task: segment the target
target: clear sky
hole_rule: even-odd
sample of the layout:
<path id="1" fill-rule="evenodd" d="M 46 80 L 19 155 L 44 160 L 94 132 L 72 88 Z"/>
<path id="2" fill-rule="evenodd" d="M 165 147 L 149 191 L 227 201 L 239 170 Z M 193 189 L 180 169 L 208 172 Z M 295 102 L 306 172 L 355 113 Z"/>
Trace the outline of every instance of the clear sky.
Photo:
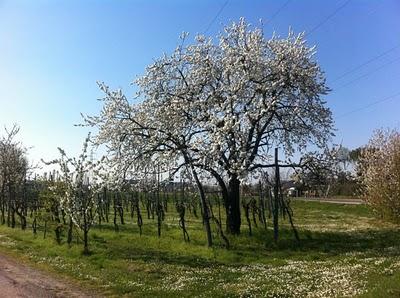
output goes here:
<path id="1" fill-rule="evenodd" d="M 286 35 L 290 25 L 295 32 L 311 32 L 307 37 L 310 45 L 317 45 L 318 52 L 317 59 L 325 72 L 329 85 L 333 91 L 325 98 L 333 112 L 336 123 L 336 141 L 351 148 L 366 144 L 374 129 L 383 127 L 400 128 L 400 1 L 396 0 L 290 0 L 207 0 L 197 1 L 193 0 L 83 1 L 34 1 L 0 1 L 0 126 L 16 124 L 21 126 L 20 140 L 27 146 L 31 146 L 30 155 L 33 160 L 57 158 L 57 146 L 62 147 L 73 154 L 78 153 L 88 130 L 73 125 L 81 122 L 80 113 L 97 114 L 101 105 L 96 99 L 102 96 L 95 81 L 103 81 L 115 88 L 121 87 L 128 96 L 135 94 L 131 83 L 135 77 L 142 74 L 145 67 L 164 52 L 171 52 L 177 44 L 180 33 L 185 30 L 193 35 L 206 31 L 210 35 L 214 35 L 226 24 L 243 16 L 251 23 L 256 24 L 263 19 L 265 34 L 269 36 L 275 31 L 282 36 Z"/>

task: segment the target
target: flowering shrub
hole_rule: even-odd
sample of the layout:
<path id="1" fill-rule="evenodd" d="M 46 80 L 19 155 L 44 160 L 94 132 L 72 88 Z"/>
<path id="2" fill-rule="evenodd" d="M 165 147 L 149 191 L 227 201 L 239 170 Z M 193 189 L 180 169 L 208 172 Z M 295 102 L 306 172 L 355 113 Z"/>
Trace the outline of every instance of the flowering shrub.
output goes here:
<path id="1" fill-rule="evenodd" d="M 362 195 L 366 202 L 378 213 L 382 216 L 396 221 L 400 221 L 400 132 L 396 131 L 389 131 L 377 130 L 366 147 L 362 152 L 359 164 L 360 179 L 362 187 Z"/>

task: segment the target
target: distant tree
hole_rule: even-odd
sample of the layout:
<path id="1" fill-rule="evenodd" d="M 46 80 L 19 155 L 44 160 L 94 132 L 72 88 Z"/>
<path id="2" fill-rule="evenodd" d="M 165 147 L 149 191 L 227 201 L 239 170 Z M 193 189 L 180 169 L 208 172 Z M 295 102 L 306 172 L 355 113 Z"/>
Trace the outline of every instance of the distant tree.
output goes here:
<path id="1" fill-rule="evenodd" d="M 350 155 L 351 151 L 347 148 L 343 146 L 339 146 L 339 147 L 336 153 L 336 159 L 339 164 L 342 168 L 342 171 L 345 172 L 348 170 L 348 164 L 350 163 L 351 159 Z"/>
<path id="2" fill-rule="evenodd" d="M 21 143 L 15 140 L 16 137 L 19 131 L 19 126 L 14 125 L 11 130 L 6 130 L 6 135 L 0 138 L 0 220 L 3 225 L 7 221 L 7 226 L 15 227 L 16 223 L 16 215 L 20 218 L 21 228 L 25 230 L 27 223 L 26 215 L 27 211 L 27 202 L 25 189 L 28 172 L 30 168 L 26 154 L 26 150 Z M 7 211 L 7 217 L 5 214 Z"/>
<path id="3" fill-rule="evenodd" d="M 354 163 L 356 163 L 360 158 L 363 148 L 364 147 L 360 147 L 356 148 L 350 151 L 349 156 L 350 161 Z"/>
<path id="4" fill-rule="evenodd" d="M 362 151 L 359 160 L 359 166 L 360 180 L 362 188 L 362 195 L 366 202 L 378 213 L 382 216 L 396 221 L 400 221 L 400 132 L 393 130 L 377 130 L 366 147 Z"/>
<path id="5" fill-rule="evenodd" d="M 336 159 L 337 163 L 335 169 L 335 174 L 333 178 L 331 191 L 331 195 L 338 196 L 353 196 L 357 194 L 356 168 L 361 148 L 359 148 L 352 150 L 342 146 L 340 146 L 338 150 L 336 155 Z"/>
<path id="6" fill-rule="evenodd" d="M 356 184 L 353 176 L 349 170 L 347 170 L 350 161 L 349 154 L 350 150 L 341 146 L 333 147 L 333 148 L 325 150 L 324 153 L 315 154 L 309 157 L 307 162 L 299 169 L 294 172 L 291 177 L 299 189 L 305 191 L 310 191 L 317 196 L 342 195 L 353 195 L 355 192 Z"/>
<path id="7" fill-rule="evenodd" d="M 333 175 L 333 170 L 330 164 L 326 164 L 319 161 L 313 160 L 313 163 L 311 163 L 306 166 L 299 169 L 293 174 L 292 178 L 295 182 L 296 186 L 302 191 L 306 191 L 305 196 L 324 196 L 329 190 L 331 183 Z"/>

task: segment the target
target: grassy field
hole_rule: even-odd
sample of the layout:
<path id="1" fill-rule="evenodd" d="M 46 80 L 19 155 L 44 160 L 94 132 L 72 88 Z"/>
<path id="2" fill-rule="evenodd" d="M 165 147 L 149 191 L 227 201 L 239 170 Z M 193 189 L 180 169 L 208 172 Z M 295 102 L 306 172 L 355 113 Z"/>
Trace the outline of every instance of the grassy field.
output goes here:
<path id="1" fill-rule="evenodd" d="M 66 244 L 58 245 L 53 239 L 53 233 L 49 233 L 46 240 L 41 233 L 34 237 L 30 231 L 0 227 L 0 250 L 41 268 L 79 282 L 84 288 L 93 288 L 100 294 L 118 297 L 122 296 L 137 297 L 316 297 L 400 297 L 400 227 L 376 219 L 364 205 L 352 206 L 346 205 L 296 201 L 292 203 L 295 216 L 295 223 L 299 230 L 301 242 L 296 242 L 287 223 L 283 222 L 279 244 L 274 246 L 272 239 L 272 230 L 254 229 L 254 235 L 249 237 L 244 224 L 242 236 L 230 237 L 232 248 L 228 250 L 218 246 L 208 250 L 200 221 L 189 216 L 188 226 L 191 242 L 185 243 L 178 225 L 178 218 L 169 214 L 163 224 L 162 237 L 157 238 L 156 222 L 145 220 L 143 235 L 139 236 L 138 228 L 130 222 L 120 227 L 120 231 L 115 233 L 112 225 L 92 228 L 90 238 L 91 256 L 83 256 L 81 244 L 74 244 L 70 249 Z"/>

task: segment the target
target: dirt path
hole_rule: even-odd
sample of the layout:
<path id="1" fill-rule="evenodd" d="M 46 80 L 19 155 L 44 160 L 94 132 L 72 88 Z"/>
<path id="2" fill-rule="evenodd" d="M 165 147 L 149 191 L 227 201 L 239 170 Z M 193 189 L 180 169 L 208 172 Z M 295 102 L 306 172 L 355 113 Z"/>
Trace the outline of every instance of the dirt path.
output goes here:
<path id="1" fill-rule="evenodd" d="M 343 198 L 305 198 L 299 197 L 301 198 L 291 198 L 295 200 L 310 201 L 320 202 L 331 203 L 341 204 L 352 205 L 357 205 L 364 204 L 364 203 L 361 199 Z"/>
<path id="2" fill-rule="evenodd" d="M 93 297 L 95 296 L 90 296 L 82 292 L 75 287 L 47 275 L 37 270 L 16 262 L 16 261 L 7 256 L 0 254 L 0 297 L 14 298 L 15 297 L 85 297 Z"/>

